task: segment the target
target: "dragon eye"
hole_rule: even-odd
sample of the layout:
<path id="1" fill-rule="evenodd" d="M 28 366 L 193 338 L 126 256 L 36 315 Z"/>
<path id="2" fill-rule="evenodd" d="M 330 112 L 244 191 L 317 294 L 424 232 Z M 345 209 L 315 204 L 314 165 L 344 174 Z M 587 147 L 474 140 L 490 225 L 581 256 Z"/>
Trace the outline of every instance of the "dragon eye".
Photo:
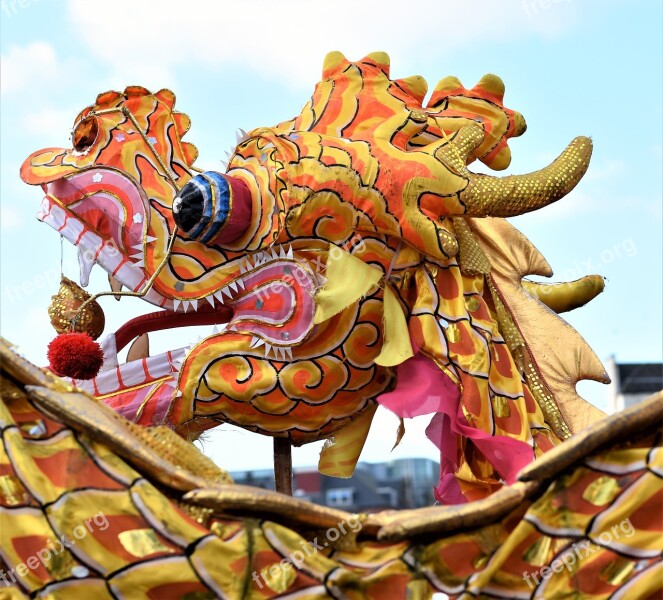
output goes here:
<path id="1" fill-rule="evenodd" d="M 96 141 L 99 131 L 99 126 L 97 118 L 94 116 L 83 118 L 75 127 L 72 136 L 73 147 L 75 151 L 82 153 L 86 152 L 94 143 Z"/>

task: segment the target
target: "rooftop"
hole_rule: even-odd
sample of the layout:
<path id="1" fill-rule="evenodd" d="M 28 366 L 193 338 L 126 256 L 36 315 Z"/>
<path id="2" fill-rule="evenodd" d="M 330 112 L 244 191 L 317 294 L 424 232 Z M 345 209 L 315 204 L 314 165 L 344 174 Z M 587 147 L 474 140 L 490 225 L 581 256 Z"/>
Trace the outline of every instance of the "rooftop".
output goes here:
<path id="1" fill-rule="evenodd" d="M 621 393 L 635 394 L 638 393 L 653 393 L 663 389 L 663 363 L 617 363 Z"/>

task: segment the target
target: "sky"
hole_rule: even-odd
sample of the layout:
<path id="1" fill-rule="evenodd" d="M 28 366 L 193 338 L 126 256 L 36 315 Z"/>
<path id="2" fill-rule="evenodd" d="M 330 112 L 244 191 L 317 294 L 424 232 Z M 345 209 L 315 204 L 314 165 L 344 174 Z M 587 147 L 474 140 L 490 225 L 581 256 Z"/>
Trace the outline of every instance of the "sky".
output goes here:
<path id="1" fill-rule="evenodd" d="M 620 362 L 662 361 L 662 121 L 662 5 L 658 0 L 338 0 L 332 3 L 313 0 L 174 1 L 0 0 L 0 333 L 33 362 L 44 366 L 47 343 L 55 336 L 46 313 L 51 296 L 57 292 L 62 264 L 65 276 L 79 280 L 74 246 L 61 247 L 57 233 L 34 218 L 42 197 L 41 191 L 22 183 L 18 174 L 21 162 L 33 151 L 50 146 L 68 146 L 73 118 L 101 92 L 137 83 L 155 91 L 165 86 L 177 93 L 177 107 L 191 116 L 193 125 L 186 138 L 200 149 L 199 167 L 218 170 L 238 130 L 273 125 L 296 115 L 312 93 L 326 52 L 339 49 L 352 61 L 378 50 L 390 53 L 392 79 L 423 74 L 431 91 L 442 76 L 455 75 L 470 88 L 486 73 L 497 73 L 506 83 L 505 105 L 524 114 L 529 127 L 524 136 L 510 141 L 513 157 L 508 173 L 524 173 L 546 166 L 577 134 L 593 137 L 594 155 L 587 175 L 572 193 L 549 208 L 511 220 L 545 255 L 555 272 L 554 281 L 567 281 L 595 272 L 607 278 L 606 291 L 589 305 L 565 316 L 605 363 L 612 355 Z M 231 470 L 269 468 L 272 460 L 271 440 L 225 425 L 207 433 L 202 449 L 222 466 Z M 362 457 L 370 462 L 410 456 L 437 458 L 437 451 L 424 435 L 426 417 L 407 424 L 403 443 L 391 453 L 398 422 L 380 408 Z M 101 299 L 107 320 L 106 333 L 153 307 L 139 299 Z M 151 335 L 153 353 L 181 346 L 198 337 L 195 331 Z M 606 410 L 609 387 L 589 381 L 578 386 L 582 396 Z M 293 450 L 294 466 L 316 465 L 320 443 Z M 96 266 L 88 290 L 94 293 L 108 288 L 105 273 Z"/>

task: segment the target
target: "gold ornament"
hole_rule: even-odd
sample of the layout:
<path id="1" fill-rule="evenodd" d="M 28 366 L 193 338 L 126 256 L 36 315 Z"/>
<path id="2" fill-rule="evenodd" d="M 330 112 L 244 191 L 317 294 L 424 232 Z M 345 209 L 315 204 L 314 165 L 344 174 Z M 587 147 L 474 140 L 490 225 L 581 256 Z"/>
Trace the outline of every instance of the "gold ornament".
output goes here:
<path id="1" fill-rule="evenodd" d="M 102 309 L 96 301 L 87 304 L 83 311 L 77 314 L 79 307 L 90 298 L 89 294 L 73 281 L 62 275 L 61 283 L 58 293 L 52 297 L 52 301 L 48 309 L 51 323 L 54 328 L 59 334 L 73 332 L 81 332 L 86 333 L 94 339 L 98 338 L 103 331 L 105 324 L 105 317 Z M 75 323 L 71 322 L 76 317 Z"/>

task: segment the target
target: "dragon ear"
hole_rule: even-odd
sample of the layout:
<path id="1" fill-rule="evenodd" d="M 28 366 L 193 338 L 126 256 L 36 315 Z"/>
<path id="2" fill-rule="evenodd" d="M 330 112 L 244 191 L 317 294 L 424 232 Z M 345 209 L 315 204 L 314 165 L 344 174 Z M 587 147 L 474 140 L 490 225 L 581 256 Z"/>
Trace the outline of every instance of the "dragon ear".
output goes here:
<path id="1" fill-rule="evenodd" d="M 393 81 L 406 91 L 409 95 L 417 100 L 421 105 L 428 90 L 428 85 L 426 79 L 419 75 L 415 75 Z"/>
<path id="2" fill-rule="evenodd" d="M 497 171 L 504 170 L 510 165 L 512 156 L 511 151 L 508 145 L 504 144 L 498 151 L 491 156 L 490 164 L 490 168 Z"/>
<path id="3" fill-rule="evenodd" d="M 187 114 L 180 112 L 172 112 L 172 118 L 176 129 L 177 135 L 180 141 L 189 130 L 191 125 L 191 119 Z M 195 145 L 188 142 L 181 142 L 182 151 L 185 159 L 190 166 L 198 158 L 198 151 Z M 162 90 L 157 94 L 160 94 L 165 91 L 170 93 L 172 98 L 172 103 L 170 106 L 174 105 L 175 97 L 173 93 L 166 90 Z"/>
<path id="4" fill-rule="evenodd" d="M 434 108 L 443 100 L 456 91 L 461 92 L 465 90 L 460 80 L 454 76 L 446 76 L 438 82 L 428 103 L 428 108 Z"/>
<path id="5" fill-rule="evenodd" d="M 188 165 L 192 165 L 198 157 L 198 150 L 196 146 L 188 142 L 181 142 L 182 150 L 186 161 Z"/>
<path id="6" fill-rule="evenodd" d="M 370 52 L 365 58 L 360 61 L 363 62 L 368 62 L 374 64 L 381 69 L 384 74 L 389 78 L 390 70 L 390 58 L 388 54 L 384 52 Z"/>
<path id="7" fill-rule="evenodd" d="M 160 90 L 154 94 L 155 98 L 159 101 L 166 105 L 166 106 L 172 110 L 175 104 L 175 100 L 176 98 L 174 93 L 170 90 L 165 88 Z"/>
<path id="8" fill-rule="evenodd" d="M 172 113 L 172 117 L 176 127 L 177 133 L 181 139 L 187 132 L 190 128 L 191 124 L 191 119 L 185 113 L 177 112 Z"/>
<path id="9" fill-rule="evenodd" d="M 343 66 L 350 63 L 340 51 L 334 51 L 326 54 L 323 64 L 322 80 L 326 79 L 330 77 Z"/>
<path id="10" fill-rule="evenodd" d="M 494 96 L 501 104 L 503 100 L 505 91 L 505 86 L 503 81 L 499 76 L 492 74 L 485 74 L 471 91 L 473 91 L 483 96 L 487 95 Z"/>
<path id="11" fill-rule="evenodd" d="M 109 90 L 98 95 L 95 104 L 95 108 L 108 108 L 116 105 L 123 100 L 123 93 L 113 90 Z"/>
<path id="12" fill-rule="evenodd" d="M 139 97 L 149 95 L 152 93 L 147 89 L 141 86 L 127 86 L 124 91 L 124 95 L 128 98 L 133 97 Z"/>

